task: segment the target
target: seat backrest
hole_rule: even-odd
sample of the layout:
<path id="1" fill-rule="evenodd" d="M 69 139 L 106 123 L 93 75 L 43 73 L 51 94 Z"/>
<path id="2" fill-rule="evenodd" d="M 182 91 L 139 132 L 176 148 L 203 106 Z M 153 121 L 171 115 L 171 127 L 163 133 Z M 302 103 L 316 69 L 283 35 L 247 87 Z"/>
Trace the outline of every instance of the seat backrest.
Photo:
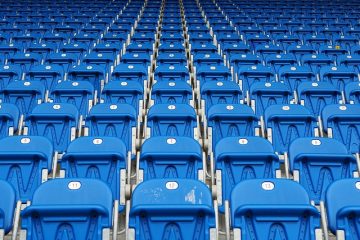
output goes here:
<path id="1" fill-rule="evenodd" d="M 297 89 L 298 85 L 303 82 L 316 81 L 316 76 L 314 72 L 312 71 L 310 67 L 304 66 L 285 66 L 279 69 L 279 80 L 289 86 L 290 90 L 293 92 Z"/>
<path id="2" fill-rule="evenodd" d="M 20 112 L 17 106 L 13 104 L 9 103 L 2 103 L 0 106 L 0 138 L 4 138 L 5 137 L 14 135 L 18 130 L 18 128 L 20 117 Z"/>
<path id="3" fill-rule="evenodd" d="M 202 152 L 200 144 L 194 139 L 187 137 L 152 137 L 144 141 L 141 149 L 140 162 L 140 171 L 142 171 L 142 179 L 145 181 L 157 178 L 180 178 L 201 179 L 201 170 L 203 169 L 202 156 Z"/>
<path id="4" fill-rule="evenodd" d="M 298 101 L 300 101 L 300 104 L 308 108 L 315 116 L 319 116 L 322 110 L 326 105 L 339 103 L 342 99 L 342 95 L 340 90 L 330 83 L 326 82 L 303 82 L 298 85 L 297 91 Z"/>
<path id="5" fill-rule="evenodd" d="M 303 187 L 294 181 L 285 179 L 253 179 L 238 183 L 231 193 L 230 202 L 231 223 L 235 232 L 241 231 L 241 237 L 244 238 L 248 237 L 256 239 L 256 236 L 260 235 L 267 239 L 283 236 L 287 239 L 304 239 L 315 240 L 315 229 L 320 227 L 320 214 L 316 208 L 310 204 L 308 195 Z"/>
<path id="6" fill-rule="evenodd" d="M 11 82 L 17 81 L 22 79 L 22 71 L 20 67 L 15 65 L 2 65 L 0 68 L 0 89 L 3 89 Z"/>
<path id="7" fill-rule="evenodd" d="M 104 103 L 119 104 L 126 103 L 132 105 L 135 109 L 137 113 L 142 109 L 144 98 L 143 87 L 144 86 L 135 81 L 110 81 L 105 85 L 101 95 L 101 98 Z"/>
<path id="8" fill-rule="evenodd" d="M 26 229 L 26 239 L 37 239 L 41 238 L 48 239 L 53 239 L 66 237 L 76 239 L 85 237 L 91 239 L 102 239 L 105 228 L 112 228 L 113 202 L 111 191 L 107 184 L 97 179 L 71 178 L 69 179 L 54 179 L 43 184 L 35 191 L 32 203 L 22 213 L 22 229 Z"/>
<path id="9" fill-rule="evenodd" d="M 210 82 L 203 83 L 202 86 L 200 90 L 201 94 L 201 98 L 204 102 L 205 106 L 205 113 L 209 112 L 208 111 L 213 105 L 218 104 L 239 104 L 242 97 L 242 93 L 240 89 L 239 85 L 232 81 L 208 81 Z"/>
<path id="10" fill-rule="evenodd" d="M 92 65 L 83 64 L 82 65 L 78 65 L 74 66 L 69 70 L 68 75 L 68 79 L 72 81 L 87 81 L 91 83 L 94 87 L 95 90 L 99 93 L 100 93 L 105 83 L 105 69 L 99 66 L 91 64 Z"/>
<path id="11" fill-rule="evenodd" d="M 148 73 L 146 68 L 141 64 L 119 64 L 119 65 L 115 67 L 114 71 L 112 74 L 112 78 L 110 79 L 117 81 L 135 81 L 139 82 L 143 87 L 144 85 L 145 80 L 146 81 L 148 77 Z"/>
<path id="12" fill-rule="evenodd" d="M 194 108 L 187 104 L 175 104 L 171 105 L 165 104 L 155 104 L 149 109 L 147 119 L 147 127 L 149 128 L 147 131 L 147 137 L 164 136 L 170 136 L 174 137 L 179 136 L 185 136 L 193 138 L 199 138 L 197 130 L 198 124 L 197 116 Z"/>
<path id="13" fill-rule="evenodd" d="M 275 73 L 271 68 L 263 66 L 264 65 L 255 65 L 253 66 L 241 67 L 239 70 L 239 75 L 238 77 L 239 81 L 239 85 L 243 87 L 242 88 L 243 93 L 244 93 L 250 90 L 250 87 L 253 83 L 258 82 L 271 82 L 275 81 Z"/>
<path id="14" fill-rule="evenodd" d="M 268 82 L 256 82 L 251 85 L 250 90 L 251 107 L 252 107 L 255 113 L 258 117 L 263 116 L 266 108 L 271 105 L 278 104 L 289 104 L 292 97 L 292 93 L 287 85 L 283 83 L 275 82 L 270 83 Z"/>
<path id="15" fill-rule="evenodd" d="M 197 80 L 200 82 L 200 86 L 202 86 L 205 82 L 212 81 L 231 81 L 232 78 L 231 73 L 227 67 L 223 65 L 205 65 L 196 69 Z"/>
<path id="16" fill-rule="evenodd" d="M 77 61 L 76 55 L 69 53 L 52 53 L 51 55 L 50 53 L 45 62 L 48 65 L 60 67 L 58 68 L 61 69 L 61 74 L 63 75 L 69 71 L 70 67 L 76 63 Z"/>
<path id="17" fill-rule="evenodd" d="M 190 179 L 157 179 L 143 182 L 136 187 L 132 196 L 132 206 L 130 212 L 129 228 L 131 229 L 135 239 L 152 239 L 162 235 L 164 238 L 189 239 L 197 239 L 201 240 L 210 239 L 215 227 L 215 219 L 211 193 L 205 184 L 199 181 Z M 156 191 L 150 190 L 155 188 Z"/>
<path id="18" fill-rule="evenodd" d="M 263 138 L 259 137 L 227 137 L 220 140 L 215 147 L 214 154 L 216 171 L 221 171 L 221 188 L 217 188 L 219 210 L 224 213 L 224 202 L 229 200 L 232 189 L 241 181 L 257 178 L 275 178 L 280 166 L 279 160 L 270 142 Z"/>
<path id="19" fill-rule="evenodd" d="M 289 157 L 290 169 L 292 172 L 296 171 L 297 179 L 296 179 L 307 191 L 311 200 L 312 200 L 317 204 L 324 200 L 324 195 L 327 188 L 331 183 L 340 179 L 353 177 L 354 173 L 357 169 L 355 158 L 350 154 L 344 145 L 335 139 L 325 138 L 297 138 L 289 145 Z"/>
<path id="20" fill-rule="evenodd" d="M 5 180 L 13 186 L 16 192 L 17 199 L 24 203 L 31 201 L 35 190 L 45 181 L 46 181 L 48 173 L 50 173 L 53 159 L 53 147 L 50 141 L 44 137 L 40 136 L 14 136 L 1 139 L 0 142 L 0 179 Z"/>
<path id="21" fill-rule="evenodd" d="M 316 119 L 312 113 L 305 107 L 300 105 L 271 105 L 265 109 L 264 119 L 267 130 L 268 138 L 273 145 L 276 152 L 283 154 L 288 151 L 288 147 L 291 142 L 295 139 L 301 137 L 311 137 L 315 135 L 316 123 Z"/>
<path id="22" fill-rule="evenodd" d="M 94 98 L 94 89 L 93 85 L 89 82 L 85 81 L 62 81 L 56 85 L 51 93 L 51 97 L 54 103 L 68 103 L 72 104 L 77 107 L 80 115 L 86 116 L 93 104 Z"/>
<path id="23" fill-rule="evenodd" d="M 349 68 L 342 66 L 337 67 L 333 66 L 334 67 L 324 66 L 326 67 L 321 67 L 320 72 L 320 79 L 323 81 L 328 82 L 332 84 L 338 89 L 341 91 L 343 91 L 346 84 L 352 82 L 358 82 L 359 80 L 358 75 L 356 72 Z"/>
<path id="24" fill-rule="evenodd" d="M 358 153 L 360 148 L 360 106 L 353 104 L 344 105 L 336 104 L 331 105 L 324 106 L 321 116 L 322 116 L 323 124 L 324 131 L 327 132 L 328 136 L 336 139 L 345 144 L 348 150 L 352 153 Z"/>
<path id="25" fill-rule="evenodd" d="M 173 82 L 158 82 L 153 85 L 151 92 L 151 99 L 155 105 L 156 104 L 162 103 L 169 104 L 190 104 L 193 99 L 193 94 L 192 87 L 187 83 L 185 82 L 175 81 Z"/>
<path id="26" fill-rule="evenodd" d="M 86 118 L 85 127 L 88 129 L 86 135 L 91 136 L 95 136 L 99 137 L 101 136 L 116 137 L 122 139 L 126 147 L 127 151 L 133 151 L 133 142 L 135 140 L 133 135 L 137 132 L 134 132 L 137 125 L 137 114 L 132 106 L 126 103 L 122 104 L 110 104 L 104 103 L 95 105 L 90 111 Z"/>
<path id="27" fill-rule="evenodd" d="M 114 199 L 120 200 L 123 196 L 125 186 L 122 186 L 120 178 L 125 177 L 125 173 L 127 157 L 127 150 L 125 145 L 121 139 L 114 137 L 80 137 L 70 143 L 65 154 L 62 159 L 61 167 L 65 172 L 65 178 L 95 178 L 106 182 L 112 191 L 113 200 Z M 125 204 L 123 201 L 121 205 Z"/>
<path id="28" fill-rule="evenodd" d="M 40 82 L 35 81 L 31 82 L 27 81 L 15 81 L 6 86 L 2 92 L 1 90 L 2 100 L 5 103 L 11 103 L 17 105 L 20 111 L 20 114 L 26 115 L 30 113 L 36 105 L 41 104 L 45 99 L 45 86 Z"/>
<path id="29" fill-rule="evenodd" d="M 359 223 L 358 219 L 360 207 L 359 205 L 360 199 L 360 183 L 358 179 L 344 179 L 336 181 L 329 186 L 326 193 L 325 202 L 327 213 L 328 224 L 329 228 L 333 234 L 336 234 L 338 229 L 339 230 L 343 231 L 345 239 L 358 238 L 360 237 L 358 232 L 355 230 L 359 228 Z"/>
<path id="30" fill-rule="evenodd" d="M 45 65 L 39 65 L 31 67 L 30 71 L 27 72 L 26 77 L 28 80 L 33 81 L 38 81 L 42 82 L 46 89 L 47 90 L 52 91 L 52 90 L 58 82 L 62 81 L 64 76 L 61 74 L 63 74 L 62 70 L 59 66 Z"/>
<path id="31" fill-rule="evenodd" d="M 345 94 L 345 96 L 347 103 L 356 104 L 360 104 L 360 83 L 358 82 L 351 82 L 346 85 L 344 90 Z"/>
<path id="32" fill-rule="evenodd" d="M 1 211 L 0 218 L 1 222 L 0 229 L 4 230 L 5 234 L 9 233 L 12 229 L 13 225 L 14 214 L 16 205 L 16 196 L 15 192 L 13 188 L 8 182 L 1 180 L 0 181 L 0 190 L 3 195 L 3 196 L 0 202 L 0 213 Z"/>
<path id="33" fill-rule="evenodd" d="M 8 62 L 10 64 L 16 65 L 21 67 L 23 73 L 28 71 L 30 70 L 32 66 L 36 66 L 40 64 L 42 57 L 40 54 L 32 53 L 17 53 L 11 57 L 9 57 Z"/>
<path id="34" fill-rule="evenodd" d="M 306 66 L 310 67 L 313 73 L 318 74 L 320 73 L 320 69 L 324 66 L 330 66 L 334 64 L 334 61 L 328 56 L 324 54 L 317 54 L 319 55 L 313 54 L 307 54 L 302 57 L 302 63 L 305 67 Z"/>
<path id="35" fill-rule="evenodd" d="M 27 135 L 43 136 L 47 137 L 54 145 L 54 150 L 60 152 L 64 152 L 71 141 L 75 138 L 76 134 L 76 128 L 78 127 L 79 115 L 77 108 L 74 105 L 66 103 L 43 103 L 36 106 L 30 114 L 26 117 L 25 122 L 25 126 L 27 129 Z"/>
<path id="36" fill-rule="evenodd" d="M 237 104 L 216 104 L 211 107 L 208 112 L 207 116 L 208 128 L 209 133 L 212 137 L 212 142 L 208 143 L 214 148 L 218 142 L 222 139 L 226 137 L 253 136 L 256 134 L 256 130 L 258 123 L 258 119 L 251 108 L 245 105 Z"/>
<path id="37" fill-rule="evenodd" d="M 180 65 L 173 65 L 165 64 L 160 66 L 159 66 L 155 69 L 154 78 L 155 82 L 162 81 L 168 82 L 181 81 L 190 83 L 189 81 L 190 79 L 189 70 L 187 67 Z"/>

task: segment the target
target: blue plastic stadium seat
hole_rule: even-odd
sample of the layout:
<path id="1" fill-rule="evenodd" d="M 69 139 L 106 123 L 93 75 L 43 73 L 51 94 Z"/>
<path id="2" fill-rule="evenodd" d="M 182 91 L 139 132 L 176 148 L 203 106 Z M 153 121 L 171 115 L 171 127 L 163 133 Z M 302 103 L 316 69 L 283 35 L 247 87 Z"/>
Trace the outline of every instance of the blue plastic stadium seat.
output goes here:
<path id="1" fill-rule="evenodd" d="M 36 105 L 40 104 L 45 101 L 45 89 L 44 85 L 40 82 L 34 81 L 31 82 L 27 81 L 16 81 L 9 84 L 2 90 L 0 90 L 0 95 L 3 103 L 11 103 L 17 105 L 20 111 L 20 114 L 26 115 L 30 113 Z"/>
<path id="2" fill-rule="evenodd" d="M 235 233 L 243 239 L 256 239 L 256 236 L 261 236 L 265 239 L 275 239 L 280 237 L 284 239 L 301 239 L 316 240 L 316 232 L 320 227 L 320 214 L 316 208 L 311 205 L 309 197 L 304 188 L 294 181 L 283 179 L 255 179 L 240 182 L 234 189 L 231 194 L 230 203 L 231 225 Z"/>
<path id="3" fill-rule="evenodd" d="M 163 64 L 168 65 L 177 65 L 186 66 L 187 62 L 187 60 L 185 54 L 181 53 L 159 53 L 159 55 L 157 57 L 157 65 L 159 66 Z"/>
<path id="4" fill-rule="evenodd" d="M 337 58 L 337 62 L 338 66 L 343 66 L 347 67 L 352 70 L 356 72 L 358 75 L 360 72 L 360 66 L 359 68 L 360 62 L 360 55 L 342 55 Z"/>
<path id="5" fill-rule="evenodd" d="M 119 32 L 112 32 L 105 34 L 102 39 L 102 41 L 106 44 L 113 44 L 122 45 L 128 38 L 128 34 L 124 32 L 123 33 Z"/>
<path id="6" fill-rule="evenodd" d="M 217 184 L 217 198 L 220 211 L 224 213 L 225 201 L 229 201 L 232 189 L 241 181 L 256 178 L 275 178 L 280 172 L 280 166 L 278 157 L 274 152 L 272 145 L 266 139 L 259 137 L 228 137 L 219 141 L 215 148 L 214 154 L 216 173 L 217 178 L 221 178 L 221 186 Z"/>
<path id="7" fill-rule="evenodd" d="M 252 109 L 246 105 L 236 104 L 214 104 L 208 111 L 207 116 L 207 120 L 209 144 L 209 149 L 213 149 L 220 140 L 227 137 L 252 136 L 259 135 L 258 119 Z"/>
<path id="8" fill-rule="evenodd" d="M 256 82 L 271 82 L 275 81 L 275 73 L 271 68 L 263 66 L 264 65 L 255 65 L 253 66 L 245 66 L 240 68 L 238 72 L 238 78 L 239 84 L 242 88 L 243 93 L 247 93 L 250 89 L 251 84 L 255 83 Z"/>
<path id="9" fill-rule="evenodd" d="M 158 50 L 159 54 L 166 53 L 180 53 L 184 55 L 185 55 L 185 47 L 183 43 L 181 42 L 164 42 L 166 43 L 161 43 Z"/>
<path id="10" fill-rule="evenodd" d="M 135 109 L 137 113 L 141 115 L 141 111 L 143 110 L 144 99 L 143 86 L 138 83 L 139 82 L 133 81 L 110 81 L 105 85 L 101 95 L 101 102 L 113 104 L 119 104 L 126 103 L 132 105 Z"/>
<path id="11" fill-rule="evenodd" d="M 117 81 L 136 81 L 144 87 L 144 91 L 147 87 L 148 71 L 147 67 L 146 69 L 142 64 L 119 64 L 119 65 L 115 67 L 114 71 L 112 74 L 112 78 L 110 79 Z"/>
<path id="12" fill-rule="evenodd" d="M 201 145 L 195 140 L 188 137 L 151 137 L 144 142 L 141 148 L 139 170 L 139 181 L 145 181 L 157 178 L 186 178 L 204 181 L 203 159 Z"/>
<path id="13" fill-rule="evenodd" d="M 184 38 L 183 37 L 180 33 L 165 33 L 163 31 L 160 37 L 160 42 L 163 43 L 178 43 L 182 42 Z"/>
<path id="14" fill-rule="evenodd" d="M 220 33 L 216 34 L 217 38 L 216 39 L 219 45 L 227 44 L 238 44 L 242 43 L 242 41 L 240 37 L 237 33 L 227 33 L 223 32 L 225 33 Z M 234 32 L 234 29 L 233 30 Z"/>
<path id="15" fill-rule="evenodd" d="M 250 104 L 254 111 L 257 117 L 263 116 L 266 108 L 271 105 L 278 104 L 289 104 L 292 98 L 292 94 L 288 86 L 282 83 L 276 82 L 268 83 L 270 82 L 254 82 L 250 87 L 249 95 L 250 97 Z"/>
<path id="16" fill-rule="evenodd" d="M 135 239 L 153 239 L 161 236 L 165 238 L 188 239 L 195 239 L 202 240 L 215 238 L 216 231 L 215 222 L 215 212 L 210 191 L 205 184 L 196 180 L 188 179 L 156 179 L 143 182 L 136 187 L 132 196 L 129 226 L 130 230 L 129 235 Z M 150 189 L 158 189 L 154 192 Z"/>
<path id="17" fill-rule="evenodd" d="M 66 35 L 61 33 L 47 33 L 42 37 L 42 41 L 45 43 L 51 43 L 55 44 L 59 47 L 62 44 L 68 39 Z"/>
<path id="18" fill-rule="evenodd" d="M 64 178 L 92 178 L 99 179 L 107 183 L 112 192 L 113 199 L 121 201 L 119 211 L 123 211 L 125 203 L 125 189 L 126 173 L 127 151 L 125 144 L 123 143 L 121 139 L 113 137 L 80 137 L 70 143 L 65 154 L 62 158 L 61 163 L 61 168 L 60 172 L 64 170 Z"/>
<path id="19" fill-rule="evenodd" d="M 150 105 L 157 104 L 165 103 L 168 104 L 182 104 L 180 103 L 194 105 L 194 95 L 191 87 L 188 83 L 177 81 L 173 81 L 175 82 L 158 82 L 153 85 L 151 92 L 150 100 L 152 101 Z"/>
<path id="20" fill-rule="evenodd" d="M 317 128 L 316 119 L 314 115 L 305 107 L 300 105 L 271 105 L 265 109 L 264 119 L 267 132 L 267 137 L 269 141 L 273 144 L 274 148 L 277 153 L 282 154 L 288 152 L 288 148 L 290 143 L 297 138 L 302 137 L 312 137 L 317 135 Z"/>
<path id="21" fill-rule="evenodd" d="M 91 48 L 95 46 L 96 43 L 98 38 L 99 38 L 99 34 L 89 33 L 81 32 L 77 34 L 73 36 L 72 36 L 70 41 L 74 43 L 72 44 L 82 44 L 85 48 L 86 50 Z"/>
<path id="22" fill-rule="evenodd" d="M 82 61 L 84 63 L 88 65 L 96 65 L 102 68 L 106 74 L 110 74 L 110 72 L 112 72 L 114 64 L 114 58 L 112 54 L 106 53 L 100 53 L 92 52 L 92 53 L 85 55 Z"/>
<path id="23" fill-rule="evenodd" d="M 227 59 L 230 59 L 235 56 L 233 55 L 242 54 L 248 54 L 250 51 L 249 47 L 244 43 L 240 42 L 241 43 L 228 43 L 222 44 L 222 50 L 225 55 L 226 55 Z"/>
<path id="24" fill-rule="evenodd" d="M 184 66 L 178 65 L 160 65 L 162 66 L 158 66 L 155 70 L 154 77 L 154 81 L 156 82 L 161 81 L 172 82 L 181 81 L 186 82 L 190 84 L 190 76 L 188 68 Z"/>
<path id="25" fill-rule="evenodd" d="M 292 92 L 294 92 L 302 82 L 312 82 L 316 81 L 316 77 L 315 73 L 313 73 L 310 67 L 302 66 L 285 66 L 280 69 L 279 70 L 279 80 L 284 83 L 289 87 Z"/>
<path id="26" fill-rule="evenodd" d="M 105 234 L 111 234 L 104 230 L 112 227 L 113 209 L 113 202 L 111 190 L 104 182 L 96 179 L 86 179 L 80 178 L 78 179 L 54 179 L 43 184 L 35 191 L 31 205 L 22 212 L 22 222 L 21 222 L 23 234 L 26 234 L 26 239 L 33 240 L 41 238 L 47 239 L 66 238 L 78 239 L 82 238 L 97 239 L 101 239 L 106 238 Z"/>
<path id="27" fill-rule="evenodd" d="M 63 43 L 59 48 L 59 52 L 62 53 L 71 54 L 76 57 L 77 60 L 81 60 L 84 54 L 88 51 L 88 47 L 86 44 L 80 43 Z"/>
<path id="28" fill-rule="evenodd" d="M 342 102 L 342 96 L 341 91 L 334 86 L 330 83 L 326 82 L 303 82 L 298 85 L 297 92 L 297 97 L 300 104 L 306 107 L 311 111 L 314 116 L 319 116 L 323 108 L 327 105 L 332 104 L 336 104 Z"/>
<path id="29" fill-rule="evenodd" d="M 359 227 L 358 217 L 359 207 L 360 198 L 359 179 L 345 179 L 336 181 L 328 187 L 325 198 L 325 204 L 327 212 L 328 225 L 331 232 L 335 235 L 340 238 L 342 236 L 346 239 L 355 239 L 360 237 L 358 232 L 355 230 Z"/>
<path id="30" fill-rule="evenodd" d="M 304 39 L 304 43 L 307 44 L 311 45 L 314 49 L 319 50 L 320 47 L 324 45 L 329 45 L 331 43 L 331 39 L 326 36 L 322 34 L 317 34 L 319 35 L 310 35 L 305 37 Z"/>
<path id="31" fill-rule="evenodd" d="M 57 83 L 63 80 L 62 70 L 59 66 L 45 65 L 38 65 L 33 67 L 26 73 L 26 78 L 31 81 L 40 81 L 45 86 L 46 90 L 51 91 Z"/>
<path id="32" fill-rule="evenodd" d="M 123 63 L 127 65 L 135 65 L 139 64 L 146 68 L 147 67 L 151 64 L 151 60 L 152 56 L 151 56 L 147 53 L 125 53 L 125 54 L 121 56 L 121 60 L 120 63 Z"/>
<path id="33" fill-rule="evenodd" d="M 234 55 L 230 58 L 230 62 L 231 64 L 234 68 L 234 72 L 237 73 L 239 72 L 240 67 L 251 66 L 259 65 L 263 62 L 262 61 L 259 55 L 247 54 L 240 54 L 238 55 Z"/>
<path id="34" fill-rule="evenodd" d="M 242 98 L 242 93 L 240 89 L 239 85 L 232 81 L 210 81 L 202 84 L 200 91 L 201 95 L 201 106 L 204 110 L 203 114 L 207 113 L 210 107 L 216 104 L 239 104 Z"/>
<path id="35" fill-rule="evenodd" d="M 128 152 L 134 153 L 134 143 L 136 139 L 137 115 L 135 108 L 128 104 L 110 104 L 104 103 L 93 106 L 86 118 L 85 127 L 85 136 L 93 136 L 100 137 L 104 136 L 120 138 L 124 143 Z"/>
<path id="36" fill-rule="evenodd" d="M 323 123 L 323 127 L 325 132 L 330 137 L 336 139 L 345 144 L 347 149 L 352 153 L 359 153 L 360 151 L 360 105 L 353 104 L 343 105 L 335 104 L 333 105 L 328 105 L 324 107 L 321 115 Z"/>
<path id="37" fill-rule="evenodd" d="M 91 65 L 84 64 L 80 65 L 76 65 L 71 68 L 70 69 L 68 73 L 68 79 L 72 81 L 87 81 L 91 83 L 94 87 L 95 91 L 99 94 L 102 90 L 105 84 L 105 69 L 100 66 L 95 65 Z"/>
<path id="38" fill-rule="evenodd" d="M 25 119 L 25 126 L 24 132 L 26 135 L 43 136 L 48 138 L 52 142 L 55 151 L 60 152 L 64 152 L 69 144 L 76 136 L 76 129 L 78 128 L 79 114 L 77 109 L 74 105 L 66 103 L 43 103 L 36 106 L 33 110 Z"/>
<path id="39" fill-rule="evenodd" d="M 275 38 L 275 42 L 281 46 L 284 51 L 286 51 L 287 50 L 289 46 L 294 45 L 299 45 L 301 43 L 301 39 L 298 36 L 294 35 L 284 35 L 282 34 L 276 37 Z"/>
<path id="40" fill-rule="evenodd" d="M 270 55 L 278 55 L 283 53 L 283 51 L 281 47 L 277 45 L 267 44 L 260 44 L 262 45 L 258 45 L 255 49 L 255 53 L 262 57 L 263 60 L 267 60 L 265 59 Z"/>
<path id="41" fill-rule="evenodd" d="M 120 52 L 122 48 L 122 47 L 116 44 L 106 43 L 98 43 L 92 50 L 93 52 L 100 53 L 105 53 L 112 54 L 112 55 L 114 59 L 117 58 L 117 57 Z"/>
<path id="42" fill-rule="evenodd" d="M 40 54 L 30 53 L 17 53 L 10 57 L 9 56 L 8 63 L 10 64 L 20 66 L 23 73 L 24 73 L 30 70 L 32 67 L 40 64 L 42 58 Z"/>
<path id="43" fill-rule="evenodd" d="M 130 44 L 126 47 L 126 52 L 131 53 L 145 53 L 149 54 L 149 55 L 153 53 L 154 49 L 154 47 L 152 43 L 151 42 L 143 43 L 138 43 L 134 42 Z"/>
<path id="44" fill-rule="evenodd" d="M 345 98 L 347 102 L 347 103 L 354 104 L 360 104 L 360 83 L 358 82 L 351 82 L 353 83 L 348 83 L 345 87 L 344 91 L 345 93 Z"/>
<path id="45" fill-rule="evenodd" d="M 13 188 L 8 182 L 1 180 L 0 181 L 0 190 L 4 196 L 0 202 L 0 210 L 2 213 L 0 218 L 2 223 L 0 227 L 0 229 L 4 231 L 4 235 L 6 235 L 12 230 L 13 226 L 14 215 L 16 204 L 16 194 Z"/>
<path id="46" fill-rule="evenodd" d="M 250 34 L 246 34 L 246 37 L 245 37 L 248 44 L 248 46 L 249 44 L 254 51 L 258 46 L 263 45 L 267 45 L 271 43 L 271 41 L 270 37 L 264 34 L 254 34 L 256 35 Z"/>
<path id="47" fill-rule="evenodd" d="M 350 154 L 345 146 L 337 140 L 326 138 L 297 138 L 289 145 L 289 157 L 290 169 L 293 173 L 294 179 L 300 183 L 307 191 L 311 200 L 318 204 L 322 201 L 324 201 L 324 196 L 327 188 L 331 183 L 340 179 L 353 177 L 357 167 L 355 158 Z"/>
<path id="48" fill-rule="evenodd" d="M 3 137 L 11 136 L 17 133 L 20 131 L 19 126 L 19 122 L 21 118 L 20 112 L 17 106 L 13 104 L 7 103 L 2 103 L 0 109 L 0 120 L 1 118 L 0 124 L 1 128 L 0 129 L 0 138 L 5 138 Z"/>
<path id="49" fill-rule="evenodd" d="M 59 83 L 58 83 L 50 94 L 51 98 L 54 103 L 69 103 L 77 107 L 80 115 L 86 116 L 89 111 L 94 103 L 94 89 L 93 85 L 89 82 L 85 81 L 64 81 Z"/>
<path id="50" fill-rule="evenodd" d="M 352 46 L 354 46 L 358 44 L 358 40 L 355 36 L 349 35 L 339 35 L 334 37 L 334 44 L 349 52 L 351 51 Z"/>
<path id="51" fill-rule="evenodd" d="M 76 64 L 77 61 L 76 56 L 70 53 L 69 54 L 63 53 L 51 53 L 53 54 L 49 54 L 49 55 L 45 61 L 45 64 L 50 65 L 53 67 L 57 66 L 58 68 L 62 70 L 60 71 L 62 76 L 64 76 L 69 70 L 71 66 Z"/>
<path id="52" fill-rule="evenodd" d="M 192 60 L 194 65 L 198 68 L 202 67 L 200 66 L 204 66 L 208 65 L 209 66 L 220 65 L 224 64 L 224 60 L 219 54 L 215 53 L 208 53 L 206 54 L 202 53 L 201 53 L 194 55 Z"/>
<path id="53" fill-rule="evenodd" d="M 49 140 L 41 136 L 12 136 L 0 140 L 0 179 L 4 180 L 11 184 L 15 190 L 16 194 L 16 199 L 24 203 L 31 201 L 35 190 L 44 182 L 47 180 L 48 175 L 51 171 L 53 158 L 53 146 Z"/>
<path id="54" fill-rule="evenodd" d="M 278 73 L 279 69 L 284 66 L 296 66 L 297 64 L 297 62 L 295 58 L 292 54 L 274 54 L 276 55 L 271 54 L 266 57 L 266 62 L 267 66 L 269 66 L 273 69 L 275 73 Z"/>
<path id="55" fill-rule="evenodd" d="M 38 40 L 38 38 L 29 33 L 25 33 L 27 34 L 17 34 L 11 38 L 13 43 L 18 46 L 22 49 L 26 49 L 30 46 L 32 42 L 37 42 Z"/>
<path id="56" fill-rule="evenodd" d="M 337 58 L 348 53 L 348 50 L 344 48 L 341 48 L 341 46 L 335 45 L 324 45 L 326 46 L 321 46 L 319 49 L 319 53 L 324 54 L 325 54 L 330 57 L 333 61 L 337 61 Z"/>
<path id="57" fill-rule="evenodd" d="M 211 81 L 231 81 L 232 77 L 231 73 L 227 67 L 223 65 L 205 65 L 207 66 L 202 66 L 196 69 L 197 82 L 198 86 L 202 86 L 205 83 Z"/>
<path id="58" fill-rule="evenodd" d="M 212 43 L 202 42 L 194 42 L 190 44 L 190 49 L 191 53 L 195 55 L 195 54 L 202 53 L 217 53 L 218 51 L 217 47 Z"/>
<path id="59" fill-rule="evenodd" d="M 184 136 L 193 138 L 198 139 L 199 135 L 197 127 L 199 127 L 198 122 L 197 115 L 193 107 L 187 104 L 175 104 L 171 105 L 167 104 L 156 104 L 149 108 L 147 119 L 147 127 L 150 129 L 146 129 L 146 138 L 158 136 L 167 136 L 171 137 Z"/>
<path id="60" fill-rule="evenodd" d="M 200 32 L 188 32 L 190 46 L 191 45 L 193 46 L 189 48 L 195 52 L 200 51 L 198 52 L 203 52 L 203 51 L 207 52 L 206 49 L 206 48 L 211 50 L 209 51 L 215 53 L 216 51 L 215 47 L 216 48 L 213 44 L 213 40 L 212 36 L 208 33 Z M 199 27 L 201 26 L 197 26 L 195 27 Z"/>
<path id="61" fill-rule="evenodd" d="M 42 59 L 47 59 L 48 55 L 55 52 L 57 48 L 57 47 L 55 44 L 51 43 L 33 43 L 28 47 L 27 47 L 26 51 L 30 53 L 35 53 L 40 54 L 42 55 Z"/>
<path id="62" fill-rule="evenodd" d="M 338 89 L 341 91 L 343 91 L 346 84 L 350 82 L 357 82 L 359 81 L 358 74 L 351 69 L 346 67 L 322 67 L 320 70 L 320 80 L 323 81 L 328 82 L 332 84 Z"/>
<path id="63" fill-rule="evenodd" d="M 291 45 L 287 48 L 287 52 L 294 55 L 299 63 L 304 55 L 312 54 L 316 54 L 316 51 L 312 46 L 308 45 L 299 45 L 293 44 L 295 45 Z"/>
<path id="64" fill-rule="evenodd" d="M 311 68 L 311 69 L 314 74 L 318 74 L 320 73 L 320 69 L 325 66 L 330 66 L 334 64 L 334 62 L 329 56 L 322 54 L 317 55 L 313 54 L 314 55 L 305 55 L 303 56 L 301 61 L 302 61 L 303 66 L 307 66 Z"/>

